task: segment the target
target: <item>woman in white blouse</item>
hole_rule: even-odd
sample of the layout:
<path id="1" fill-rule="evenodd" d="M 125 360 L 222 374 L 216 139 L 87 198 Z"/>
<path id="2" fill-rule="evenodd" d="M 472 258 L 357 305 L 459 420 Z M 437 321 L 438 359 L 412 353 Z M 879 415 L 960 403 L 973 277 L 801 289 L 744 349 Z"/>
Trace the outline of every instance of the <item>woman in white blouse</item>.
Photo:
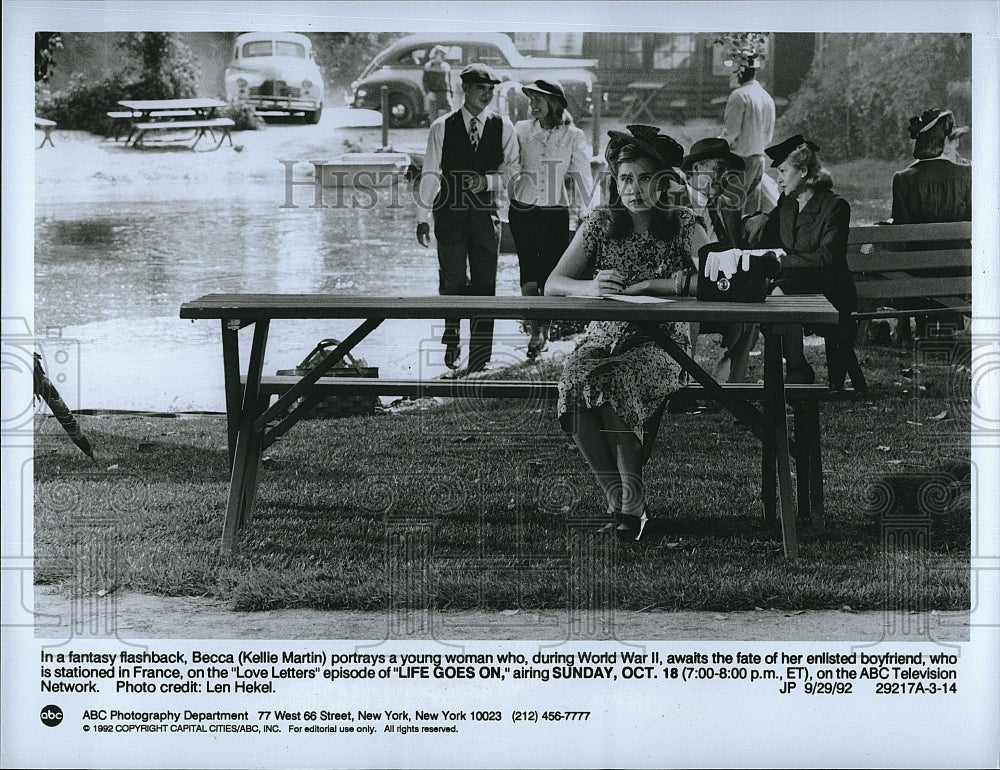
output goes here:
<path id="1" fill-rule="evenodd" d="M 518 255 L 522 296 L 543 295 L 545 281 L 569 244 L 571 211 L 577 221 L 585 215 L 592 184 L 590 158 L 585 133 L 574 125 L 566 109 L 567 102 L 563 88 L 558 81 L 541 79 L 521 87 L 530 101 L 531 119 L 518 122 L 515 127 L 520 152 L 521 172 L 513 184 L 510 195 L 509 224 Z M 533 361 L 546 346 L 549 324 L 532 320 L 529 324 L 530 334 L 527 355 Z"/>

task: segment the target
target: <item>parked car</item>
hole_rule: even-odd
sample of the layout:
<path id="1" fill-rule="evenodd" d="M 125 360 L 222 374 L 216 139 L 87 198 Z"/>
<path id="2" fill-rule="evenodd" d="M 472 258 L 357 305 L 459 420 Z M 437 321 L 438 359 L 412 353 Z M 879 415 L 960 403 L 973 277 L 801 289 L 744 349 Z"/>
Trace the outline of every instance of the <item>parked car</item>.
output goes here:
<path id="1" fill-rule="evenodd" d="M 445 48 L 447 61 L 451 68 L 452 92 L 456 107 L 461 97 L 459 74 L 464 65 L 474 62 L 481 62 L 495 69 L 502 80 L 523 83 L 546 77 L 559 79 L 565 89 L 570 113 L 576 118 L 592 114 L 593 85 L 596 77 L 592 69 L 598 62 L 592 59 L 546 58 L 527 56 L 517 51 L 510 37 L 501 33 L 452 35 L 424 34 L 408 36 L 397 41 L 376 56 L 351 86 L 347 101 L 350 107 L 381 110 L 380 91 L 382 85 L 388 86 L 389 124 L 394 127 L 412 126 L 426 120 L 422 82 L 423 69 L 431 49 L 438 45 Z"/>
<path id="2" fill-rule="evenodd" d="M 238 36 L 235 42 L 231 62 L 225 73 L 226 97 L 231 102 L 251 105 L 259 111 L 272 112 L 302 113 L 305 121 L 314 124 L 319 122 L 323 108 L 324 86 L 322 75 L 314 58 L 311 40 L 305 34 L 280 33 L 245 33 Z"/>

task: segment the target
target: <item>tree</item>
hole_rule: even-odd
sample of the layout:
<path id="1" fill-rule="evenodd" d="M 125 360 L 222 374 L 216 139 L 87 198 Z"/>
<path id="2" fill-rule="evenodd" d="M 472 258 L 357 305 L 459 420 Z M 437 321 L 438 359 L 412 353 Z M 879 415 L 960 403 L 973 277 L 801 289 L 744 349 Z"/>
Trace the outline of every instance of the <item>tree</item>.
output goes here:
<path id="1" fill-rule="evenodd" d="M 138 77 L 131 86 L 132 98 L 149 99 L 186 98 L 196 96 L 199 67 L 191 50 L 179 33 L 159 32 L 137 32 L 123 34 L 121 41 L 121 46 L 138 60 Z"/>
<path id="2" fill-rule="evenodd" d="M 62 41 L 61 34 L 57 32 L 35 32 L 35 83 L 48 83 L 55 65 L 55 51 L 62 48 Z"/>
<path id="3" fill-rule="evenodd" d="M 826 45 L 781 119 L 781 135 L 800 133 L 818 142 L 827 157 L 839 158 L 872 157 L 895 159 L 908 155 L 911 148 L 907 127 L 909 117 L 929 108 L 951 108 L 958 123 L 971 120 L 971 38 L 965 34 L 845 34 L 824 36 Z"/>

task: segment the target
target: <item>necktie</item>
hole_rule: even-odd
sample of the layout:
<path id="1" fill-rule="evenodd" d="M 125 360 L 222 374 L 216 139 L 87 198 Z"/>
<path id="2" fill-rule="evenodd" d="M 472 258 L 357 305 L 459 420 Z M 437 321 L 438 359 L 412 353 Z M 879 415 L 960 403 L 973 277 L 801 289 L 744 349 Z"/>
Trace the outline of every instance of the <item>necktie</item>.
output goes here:
<path id="1" fill-rule="evenodd" d="M 728 236 L 720 209 L 720 201 L 716 199 L 709 202 L 709 214 L 715 233 L 716 240 L 725 243 L 729 244 Z"/>
<path id="2" fill-rule="evenodd" d="M 469 139 L 474 151 L 477 149 L 479 140 L 478 126 L 478 122 L 477 118 L 473 117 L 470 122 Z"/>

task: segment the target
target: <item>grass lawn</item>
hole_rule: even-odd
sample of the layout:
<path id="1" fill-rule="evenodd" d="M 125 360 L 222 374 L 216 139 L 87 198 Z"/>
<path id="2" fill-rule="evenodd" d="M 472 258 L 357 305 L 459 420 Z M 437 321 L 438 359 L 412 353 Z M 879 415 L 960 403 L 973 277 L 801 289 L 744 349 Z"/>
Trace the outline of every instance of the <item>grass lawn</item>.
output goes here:
<path id="1" fill-rule="evenodd" d="M 725 412 L 667 416 L 646 475 L 652 509 L 667 521 L 668 536 L 654 548 L 622 545 L 593 533 L 593 522 L 603 511 L 601 496 L 581 458 L 558 428 L 551 403 L 468 399 L 391 411 L 377 416 L 304 421 L 266 451 L 255 515 L 233 556 L 218 552 L 229 478 L 224 417 L 167 418 L 136 415 L 81 416 L 99 459 L 95 466 L 69 442 L 53 418 L 38 416 L 34 468 L 36 581 L 79 594 L 127 589 L 166 595 L 213 596 L 244 610 L 301 607 L 381 610 L 394 607 L 525 609 L 612 607 L 623 609 L 873 609 L 952 610 L 969 608 L 970 484 L 951 468 L 969 464 L 969 371 L 944 353 L 871 347 L 858 352 L 875 394 L 870 401 L 837 401 L 822 405 L 827 529 L 817 534 L 801 523 L 801 558 L 785 560 L 778 536 L 761 528 L 758 443 Z M 865 514 L 892 492 L 903 510 L 933 513 L 929 539 L 918 548 L 885 548 L 880 522 Z M 821 346 L 806 348 L 819 376 L 825 376 Z M 936 474 L 944 483 L 920 489 L 916 474 Z M 547 361 L 541 377 L 555 377 L 558 361 Z M 526 366 L 502 376 L 539 376 Z M 885 475 L 898 475 L 896 486 L 885 487 Z"/>

